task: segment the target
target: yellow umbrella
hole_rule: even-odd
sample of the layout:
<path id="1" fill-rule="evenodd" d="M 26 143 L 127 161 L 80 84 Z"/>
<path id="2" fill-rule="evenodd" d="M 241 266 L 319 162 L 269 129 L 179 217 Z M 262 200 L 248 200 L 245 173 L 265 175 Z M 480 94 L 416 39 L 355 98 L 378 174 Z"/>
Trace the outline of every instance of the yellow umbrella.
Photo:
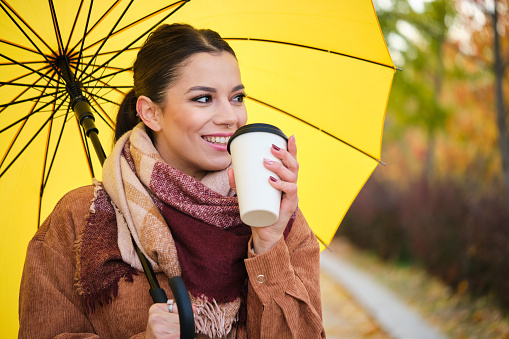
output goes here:
<path id="1" fill-rule="evenodd" d="M 295 134 L 298 146 L 300 206 L 323 245 L 328 244 L 356 195 L 379 162 L 385 110 L 395 69 L 385 44 L 371 0 L 333 0 L 329 1 L 275 0 L 240 1 L 236 0 L 148 1 L 97 1 L 85 0 L 75 3 L 65 0 L 42 1 L 0 0 L 0 230 L 0 290 L 2 294 L 1 337 L 14 337 L 17 330 L 17 295 L 27 243 L 62 195 L 75 187 L 90 184 L 93 176 L 101 180 L 101 166 L 73 111 L 87 100 L 93 113 L 101 142 L 107 154 L 111 146 L 113 123 L 119 101 L 132 85 L 130 69 L 138 48 L 152 28 L 162 23 L 185 22 L 200 28 L 211 28 L 219 32 L 236 51 L 248 97 L 246 101 L 250 123 L 263 122 L 278 126 L 288 135 Z"/>

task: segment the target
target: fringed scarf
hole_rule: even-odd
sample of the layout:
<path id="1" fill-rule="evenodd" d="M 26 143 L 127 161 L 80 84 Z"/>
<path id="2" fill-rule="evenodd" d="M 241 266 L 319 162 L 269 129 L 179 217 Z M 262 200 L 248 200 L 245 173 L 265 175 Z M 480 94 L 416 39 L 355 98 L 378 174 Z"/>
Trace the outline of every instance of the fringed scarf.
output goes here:
<path id="1" fill-rule="evenodd" d="M 212 337 L 224 337 L 245 320 L 241 308 L 245 297 L 247 274 L 243 260 L 247 257 L 247 246 L 251 233 L 250 228 L 240 221 L 237 199 L 229 189 L 226 170 L 208 173 L 201 182 L 173 168 L 164 162 L 140 124 L 119 140 L 104 165 L 103 173 L 104 191 L 100 185 L 97 189 L 88 220 L 78 244 L 77 253 L 78 258 L 77 281 L 78 289 L 92 307 L 94 302 L 107 303 L 116 295 L 119 278 L 132 279 L 133 268 L 142 272 L 142 266 L 132 244 L 132 237 L 157 272 L 164 272 L 169 278 L 178 275 L 182 277 L 190 293 L 192 302 L 197 305 L 195 320 L 197 332 Z M 104 245 L 109 248 L 102 253 L 91 251 Z M 116 235 L 117 247 L 111 243 Z M 122 261 L 132 266 L 122 265 Z M 97 245 L 98 238 L 102 243 Z"/>

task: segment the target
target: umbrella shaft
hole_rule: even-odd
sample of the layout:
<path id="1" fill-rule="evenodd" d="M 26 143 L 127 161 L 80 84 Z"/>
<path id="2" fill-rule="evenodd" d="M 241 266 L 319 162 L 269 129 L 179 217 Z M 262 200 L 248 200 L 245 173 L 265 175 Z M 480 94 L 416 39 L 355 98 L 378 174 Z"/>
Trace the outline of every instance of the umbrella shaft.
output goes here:
<path id="1" fill-rule="evenodd" d="M 99 160 L 101 164 L 101 166 L 103 165 L 106 158 L 106 156 L 99 139 L 96 131 L 91 131 L 88 135 L 88 136 L 91 140 Z M 91 119 L 86 119 L 89 120 Z"/>

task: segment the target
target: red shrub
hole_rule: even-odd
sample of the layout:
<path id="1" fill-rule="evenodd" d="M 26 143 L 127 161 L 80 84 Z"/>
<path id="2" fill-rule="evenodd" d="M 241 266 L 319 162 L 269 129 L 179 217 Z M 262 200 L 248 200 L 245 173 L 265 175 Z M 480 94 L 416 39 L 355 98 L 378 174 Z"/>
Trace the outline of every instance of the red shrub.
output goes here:
<path id="1" fill-rule="evenodd" d="M 508 204 L 497 193 L 486 193 L 481 197 L 470 194 L 464 187 L 452 181 L 444 181 L 431 186 L 422 181 L 412 185 L 410 189 L 401 191 L 384 182 L 371 178 L 361 192 L 347 214 L 337 234 L 346 236 L 357 246 L 374 251 L 385 259 L 414 260 L 419 262 L 427 268 L 430 273 L 439 277 L 454 288 L 466 281 L 471 292 L 480 295 L 495 294 L 503 307 L 509 308 L 509 213 Z"/>

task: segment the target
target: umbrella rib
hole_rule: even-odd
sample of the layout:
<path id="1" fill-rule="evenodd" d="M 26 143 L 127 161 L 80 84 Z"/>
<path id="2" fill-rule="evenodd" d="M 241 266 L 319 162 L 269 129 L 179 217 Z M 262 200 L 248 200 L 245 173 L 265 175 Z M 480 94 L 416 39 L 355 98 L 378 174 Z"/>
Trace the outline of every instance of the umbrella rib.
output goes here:
<path id="1" fill-rule="evenodd" d="M 64 48 L 61 34 L 57 18 L 53 0 L 49 0 L 49 2 L 50 10 L 56 37 L 59 51 L 59 55 L 64 55 Z"/>
<path id="2" fill-rule="evenodd" d="M 9 80 L 6 82 L 11 83 L 13 82 L 21 79 L 31 75 L 33 74 L 33 72 L 29 72 L 29 73 L 24 74 L 17 77 Z M 43 70 L 47 70 L 48 68 L 49 67 L 48 65 L 44 63 L 44 66 L 38 69 L 36 73 L 36 74 L 40 74 L 39 72 Z M 46 75 L 50 72 L 48 71 L 46 73 Z M 42 76 L 38 79 L 40 80 L 42 77 Z M 50 78 L 53 79 L 53 78 L 54 77 Z M 12 63 L 11 65 L 13 65 Z"/>
<path id="3" fill-rule="evenodd" d="M 346 57 L 366 62 L 372 63 L 378 65 L 396 70 L 395 66 L 382 63 L 363 58 L 350 55 L 330 50 L 314 47 L 306 45 L 298 44 L 289 42 L 265 39 L 251 38 L 238 38 L 232 37 L 230 38 L 223 38 L 224 40 L 249 41 L 254 41 L 286 45 L 304 48 L 329 53 Z"/>
<path id="4" fill-rule="evenodd" d="M 281 113 L 285 114 L 295 119 L 300 121 L 305 124 L 320 131 L 329 136 L 354 149 L 358 151 L 379 163 L 385 166 L 385 163 L 375 157 L 355 146 L 322 129 L 290 113 L 276 107 L 267 103 L 247 95 L 247 98 L 261 104 L 276 110 Z"/>
<path id="5" fill-rule="evenodd" d="M 368 153 L 353 145 L 341 139 L 326 131 L 321 129 L 322 132 L 337 140 L 354 149 L 369 157 L 374 160 L 380 164 L 384 166 L 386 165 L 385 162 L 384 162 Z"/>
<path id="6" fill-rule="evenodd" d="M 98 76 L 99 78 L 103 76 L 105 74 L 106 70 L 109 70 L 109 66 L 108 68 L 107 66 L 103 68 L 102 73 Z M 95 79 L 95 75 L 94 77 L 95 81 L 93 82 L 96 84 L 100 83 L 101 84 L 106 85 L 106 83 L 98 79 Z M 94 86 L 89 86 L 88 85 L 87 90 L 90 89 L 97 88 Z M 125 94 L 117 89 L 114 90 L 121 94 Z M 92 95 L 94 91 L 92 90 L 88 91 L 86 92 L 88 92 Z M 109 91 L 103 95 L 104 97 L 107 93 L 111 92 L 111 90 Z M 109 81 L 112 81 L 113 77 L 111 77 Z M 98 92 L 101 90 L 99 89 L 98 88 L 96 92 Z"/>
<path id="7" fill-rule="evenodd" d="M 23 129 L 27 121 L 28 120 L 25 120 L 18 129 L 13 137 L 2 158 L 0 162 L 0 168 L 2 167 L 7 157 L 11 150 L 19 135 Z"/>
<path id="8" fill-rule="evenodd" d="M 89 85 L 85 86 L 82 82 L 83 88 L 87 93 L 88 93 L 92 95 L 93 94 L 91 91 L 87 91 L 87 89 L 96 88 L 108 88 L 115 91 L 120 94 L 125 95 L 125 93 L 117 89 L 120 88 L 132 88 L 132 86 L 112 86 L 110 85 L 106 82 L 102 81 L 102 78 L 107 77 L 113 77 L 116 75 L 131 69 L 124 69 L 119 71 L 112 73 L 107 74 L 109 75 L 103 76 L 104 72 L 100 76 L 96 78 L 94 77 L 90 80 L 86 82 L 87 84 L 93 82 L 99 83 L 103 85 L 102 86 L 94 85 Z"/>
<path id="9" fill-rule="evenodd" d="M 109 103 L 119 106 L 119 103 L 105 98 L 94 94 L 89 92 L 86 92 L 90 95 L 94 97 L 96 97 Z"/>
<path id="10" fill-rule="evenodd" d="M 16 156 L 4 170 L 0 175 L 0 179 L 6 172 L 22 154 L 28 147 L 39 134 L 49 122 L 53 117 L 54 113 L 50 115 L 50 116 L 40 128 L 32 137 L 19 153 Z"/>
<path id="11" fill-rule="evenodd" d="M 2 167 L 4 162 L 11 150 L 19 135 L 23 129 L 25 125 L 28 120 L 28 116 L 23 122 L 16 132 L 5 152 L 0 163 L 0 168 Z M 33 110 L 38 103 L 40 99 L 36 99 L 36 101 L 32 106 L 31 110 Z M 18 96 L 18 97 L 22 95 L 27 91 L 29 91 L 27 87 L 26 90 L 21 92 Z"/>
<path id="12" fill-rule="evenodd" d="M 112 71 L 123 71 L 130 70 L 130 68 L 122 68 L 113 66 L 105 65 L 101 68 L 105 71 L 107 70 Z M 102 75 L 99 77 L 93 79 L 97 79 L 101 77 L 102 77 Z M 93 80 L 92 80 L 90 81 L 95 81 Z M 104 72 L 103 73 L 104 75 Z"/>
<path id="13" fill-rule="evenodd" d="M 21 63 L 13 59 L 12 59 L 5 55 L 0 53 L 0 57 L 2 57 L 10 61 L 14 64 L 22 67 L 25 68 L 34 73 L 36 73 L 46 78 L 48 78 L 48 76 L 41 73 L 39 71 L 27 66 L 23 63 Z"/>
<path id="14" fill-rule="evenodd" d="M 20 97 L 30 89 L 28 87 L 26 88 L 16 96 L 13 100 L 15 100 Z M 3 110 L 7 107 L 9 106 L 7 105 L 5 106 L 0 108 L 0 113 L 4 111 Z"/>
<path id="15" fill-rule="evenodd" d="M 97 105 L 102 113 L 102 114 L 93 106 L 91 104 L 91 107 L 103 121 L 107 124 L 110 129 L 114 130 L 114 127 L 113 127 L 115 124 L 111 118 L 104 110 L 96 100 L 95 98 L 95 94 L 92 98 L 91 96 L 92 101 Z M 103 117 L 106 116 L 106 117 L 108 121 Z"/>
<path id="16" fill-rule="evenodd" d="M 38 210 L 38 214 L 37 225 L 40 225 L 41 209 L 42 198 L 44 191 L 45 185 L 42 184 L 44 184 L 44 180 L 46 169 L 46 165 L 48 157 L 49 144 L 51 139 L 51 132 L 53 127 L 53 123 L 54 119 L 52 118 L 49 124 L 48 132 L 46 140 L 46 144 L 44 154 L 44 159 L 42 169 L 41 182 L 39 194 Z M 53 103 L 53 109 L 52 107 L 53 112 L 54 112 L 58 111 L 55 109 L 55 103 Z"/>
<path id="17" fill-rule="evenodd" d="M 176 12 L 186 4 L 188 0 L 182 0 L 186 2 L 184 2 L 171 12 L 155 24 L 144 33 L 139 36 L 133 41 L 124 48 L 116 53 L 116 54 L 107 61 L 90 73 L 89 76 L 93 74 L 99 69 L 105 66 L 106 65 L 118 56 L 124 51 L 128 49 L 140 39 L 144 36 L 150 32 L 161 23 L 165 21 L 165 20 Z M 84 77 L 86 78 L 80 80 L 84 80 L 88 77 Z"/>
<path id="18" fill-rule="evenodd" d="M 64 130 L 66 124 L 68 115 L 69 115 L 70 107 L 68 107 L 66 113 L 59 135 L 55 149 L 55 151 L 53 154 L 48 171 L 46 175 L 46 178 L 43 185 L 43 189 L 46 187 L 48 179 L 54 163 L 58 149 L 59 145 L 60 145 Z"/>
<path id="19" fill-rule="evenodd" d="M 83 7 L 84 0 L 81 0 L 78 9 L 77 13 L 74 20 L 73 25 L 69 34 L 69 35 L 66 46 L 65 45 L 64 53 L 66 56 L 69 46 L 70 42 L 74 33 L 78 19 L 79 16 Z"/>
<path id="20" fill-rule="evenodd" d="M 315 236 L 325 248 L 332 252 L 332 251 L 326 243 L 314 232 L 315 234 Z"/>
<path id="21" fill-rule="evenodd" d="M 33 101 L 33 100 L 45 97 L 51 96 L 55 93 L 50 93 L 46 94 L 43 94 L 39 96 L 20 100 L 18 101 L 12 101 L 9 103 L 0 105 L 0 108 L 11 106 L 17 104 L 23 103 L 24 102 Z M 55 92 L 57 93 L 61 93 L 65 90 L 60 90 L 62 91 Z M 0 133 L 4 131 L 3 129 Z"/>
<path id="22" fill-rule="evenodd" d="M 76 72 L 74 72 L 74 75 L 73 80 L 76 81 L 76 77 L 78 69 L 82 55 L 85 38 L 88 33 L 88 27 L 91 15 L 92 10 L 93 0 L 91 0 L 88 12 L 87 19 L 83 33 L 83 37 L 81 41 L 81 46 L 76 63 Z M 73 47 L 72 49 L 74 52 L 74 49 L 79 45 L 79 41 L 78 44 Z"/>
<path id="23" fill-rule="evenodd" d="M 103 40 L 100 46 L 96 51 L 94 55 L 90 60 L 83 71 L 82 70 L 81 74 L 85 73 L 88 68 L 97 57 L 97 55 L 104 46 L 109 37 L 111 36 L 116 27 L 124 16 L 134 1 L 135 0 L 131 0 L 126 7 L 115 23 L 110 31 Z"/>
<path id="24" fill-rule="evenodd" d="M 89 21 L 91 15 L 93 3 L 93 0 L 91 0 L 91 2 L 89 8 L 87 19 L 87 21 L 82 39 L 76 43 L 77 44 L 70 49 L 74 51 L 77 48 L 80 43 L 81 45 L 80 51 L 83 51 L 84 43 L 86 36 L 90 34 L 103 20 L 121 1 L 122 0 L 118 0 L 113 3 L 102 15 L 93 25 L 88 31 L 88 27 Z"/>
<path id="25" fill-rule="evenodd" d="M 7 10 L 0 4 L 0 6 L 9 17 L 11 20 L 32 44 L 37 50 L 41 56 L 43 56 L 46 60 L 54 69 L 57 73 L 57 71 L 47 57 L 39 48 L 35 43 L 28 35 L 20 26 Z M 3 4 L 7 6 L 11 11 L 42 43 L 51 51 L 53 55 L 57 55 L 56 54 L 51 48 L 35 31 L 30 25 L 24 21 L 16 11 L 3 0 L 0 0 Z"/>
<path id="26" fill-rule="evenodd" d="M 33 111 L 6 127 L 1 130 L 0 129 L 0 134 L 4 132 L 14 126 L 26 119 L 27 119 L 34 114 L 40 111 L 44 108 L 51 104 L 55 101 L 60 99 L 64 96 L 66 95 L 65 91 L 64 93 L 60 95 L 57 99 L 53 99 L 53 100 L 45 104 L 41 107 L 36 110 Z M 51 95 L 53 94 L 48 94 Z M 47 96 L 49 95 L 44 95 Z"/>
<path id="27" fill-rule="evenodd" d="M 36 83 L 42 79 L 42 77 L 41 77 L 38 79 L 31 85 L 25 86 L 27 87 L 14 98 L 13 97 L 13 101 L 19 98 L 31 88 L 31 86 L 35 85 Z M 19 77 L 12 80 L 10 81 L 14 81 L 22 78 L 26 76 L 26 75 Z M 0 113 L 7 107 L 9 106 L 5 106 L 0 108 Z"/>
<path id="28" fill-rule="evenodd" d="M 135 51 L 140 49 L 140 47 L 131 47 L 133 48 L 128 48 L 121 51 L 113 50 L 102 52 L 101 52 L 96 55 L 100 56 L 104 56 L 113 54 L 121 52 L 130 51 Z M 93 57 L 90 55 L 86 55 L 88 56 L 84 56 L 84 58 L 89 58 Z M 72 57 L 77 53 L 75 51 L 74 53 L 69 56 Z M 92 45 L 88 47 L 87 48 L 94 46 Z M 98 42 L 94 43 L 97 44 Z"/>
<path id="29" fill-rule="evenodd" d="M 33 53 L 39 55 L 39 52 L 35 50 L 31 49 L 27 47 L 10 41 L 2 39 L 0 39 L 0 42 L 17 48 Z"/>
<path id="30" fill-rule="evenodd" d="M 114 86 L 106 84 L 104 85 L 98 85 L 90 86 L 86 86 L 86 88 L 91 88 L 108 89 L 115 90 L 119 88 L 131 89 L 133 86 L 126 85 L 124 86 Z M 116 91 L 122 94 L 126 94 L 120 91 Z M 87 93 L 89 93 L 88 91 Z"/>
<path id="31" fill-rule="evenodd" d="M 34 88 L 48 88 L 51 86 L 45 85 L 25 84 L 20 83 L 6 82 L 0 82 L 0 86 L 6 85 L 13 86 L 18 86 Z M 131 86 L 125 86 L 128 87 L 133 87 Z"/>
<path id="32" fill-rule="evenodd" d="M 23 64 L 41 64 L 47 66 L 42 69 L 49 67 L 45 61 L 24 61 Z M 0 66 L 13 66 L 17 64 L 15 63 L 9 62 L 11 63 L 4 62 L 0 62 Z"/>
<path id="33" fill-rule="evenodd" d="M 103 75 L 99 77 L 95 78 L 95 77 L 89 80 L 80 82 L 85 86 L 84 87 L 86 86 L 84 85 L 101 79 L 102 79 L 114 76 L 123 72 L 130 71 L 131 71 L 131 67 L 117 71 L 117 72 L 110 73 L 106 75 Z M 87 77 L 88 79 L 88 74 Z"/>
<path id="34" fill-rule="evenodd" d="M 151 13 L 127 25 L 112 33 L 111 36 L 117 35 L 118 34 L 152 17 L 160 13 L 165 11 L 170 8 L 175 6 L 177 4 L 182 2 L 183 0 L 180 0 L 178 1 L 173 3 Z M 106 37 L 101 39 L 86 47 L 85 50 L 86 50 L 98 44 L 108 38 L 109 37 Z M 185 1 L 190 1 L 188 0 L 184 0 Z"/>

